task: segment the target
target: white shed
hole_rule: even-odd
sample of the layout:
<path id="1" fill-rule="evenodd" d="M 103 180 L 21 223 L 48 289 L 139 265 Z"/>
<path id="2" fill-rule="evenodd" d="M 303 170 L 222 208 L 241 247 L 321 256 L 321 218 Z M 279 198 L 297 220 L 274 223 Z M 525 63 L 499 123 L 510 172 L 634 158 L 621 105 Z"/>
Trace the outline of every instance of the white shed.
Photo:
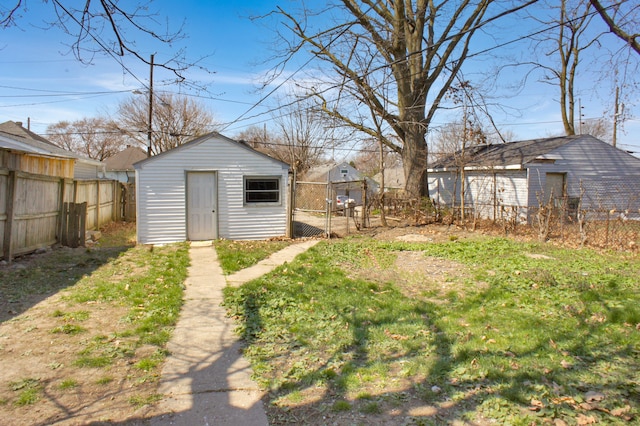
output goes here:
<path id="1" fill-rule="evenodd" d="M 160 244 L 184 241 L 211 240 L 219 238 L 238 240 L 257 240 L 286 235 L 288 227 L 288 185 L 289 165 L 261 153 L 241 142 L 235 141 L 214 132 L 198 138 L 165 152 L 135 163 L 137 212 L 137 239 L 140 244 Z"/>

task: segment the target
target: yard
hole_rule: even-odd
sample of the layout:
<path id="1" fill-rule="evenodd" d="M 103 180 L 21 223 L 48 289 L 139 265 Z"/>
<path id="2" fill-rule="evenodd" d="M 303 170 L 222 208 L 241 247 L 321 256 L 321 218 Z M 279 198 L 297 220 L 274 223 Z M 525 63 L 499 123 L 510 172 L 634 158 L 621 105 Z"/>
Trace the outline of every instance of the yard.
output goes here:
<path id="1" fill-rule="evenodd" d="M 408 424 L 631 424 L 638 421 L 640 406 L 640 260 L 636 254 L 602 253 L 472 234 L 443 226 L 377 229 L 369 235 L 326 241 L 265 277 L 226 291 L 225 304 L 247 342 L 245 353 L 253 365 L 255 380 L 269 391 L 265 403 L 271 424 Z M 177 317 L 188 260 L 185 244 L 151 248 L 132 245 L 131 230 L 113 229 L 94 248 L 52 251 L 0 267 L 0 423 L 27 424 L 84 424 L 92 422 L 143 424 L 154 414 L 158 374 L 166 354 L 164 347 Z M 262 243 L 219 241 L 217 247 L 222 266 L 228 271 L 247 266 L 286 244 L 283 240 Z"/>
<path id="2" fill-rule="evenodd" d="M 549 245 L 472 235 L 445 235 L 427 227 L 379 233 L 376 237 L 356 237 L 323 243 L 271 274 L 226 293 L 226 303 L 248 345 L 246 352 L 254 367 L 255 379 L 269 391 L 267 406 L 271 424 L 465 424 L 626 424 L 637 421 L 640 407 L 640 263 L 637 256 L 560 248 Z"/>
<path id="3" fill-rule="evenodd" d="M 0 266 L 0 407 L 0 424 L 25 425 L 72 425 L 105 422 L 114 422 L 145 417 L 158 397 L 157 382 L 166 352 L 164 348 L 170 336 L 181 305 L 182 286 L 188 263 L 188 252 L 185 244 L 154 248 L 135 246 L 135 225 L 113 225 L 103 231 L 103 238 L 93 247 L 72 249 L 62 248 L 17 259 L 10 265 Z"/>

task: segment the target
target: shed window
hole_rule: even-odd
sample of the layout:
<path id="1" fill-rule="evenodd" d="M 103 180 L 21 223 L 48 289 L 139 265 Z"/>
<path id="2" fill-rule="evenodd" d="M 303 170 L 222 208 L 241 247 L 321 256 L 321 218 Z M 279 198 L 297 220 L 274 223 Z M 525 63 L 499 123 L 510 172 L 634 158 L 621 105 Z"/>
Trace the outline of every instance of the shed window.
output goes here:
<path id="1" fill-rule="evenodd" d="M 245 203 L 280 203 L 280 181 L 279 177 L 245 177 Z"/>

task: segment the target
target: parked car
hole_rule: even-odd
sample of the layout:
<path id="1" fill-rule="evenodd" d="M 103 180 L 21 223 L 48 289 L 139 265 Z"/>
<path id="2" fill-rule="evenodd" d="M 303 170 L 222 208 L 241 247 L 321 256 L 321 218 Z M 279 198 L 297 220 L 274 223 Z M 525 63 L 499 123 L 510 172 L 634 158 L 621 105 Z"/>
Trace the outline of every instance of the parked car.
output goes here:
<path id="1" fill-rule="evenodd" d="M 336 208 L 339 210 L 345 209 L 343 208 L 348 207 L 353 207 L 355 204 L 355 200 L 345 195 L 338 195 L 336 199 Z"/>

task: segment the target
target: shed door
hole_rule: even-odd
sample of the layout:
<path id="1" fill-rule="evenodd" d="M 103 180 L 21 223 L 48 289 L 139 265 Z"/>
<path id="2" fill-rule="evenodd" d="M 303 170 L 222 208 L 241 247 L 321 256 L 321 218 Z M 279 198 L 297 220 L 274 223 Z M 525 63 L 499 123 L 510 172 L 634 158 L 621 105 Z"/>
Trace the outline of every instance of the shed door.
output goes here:
<path id="1" fill-rule="evenodd" d="M 546 178 L 544 200 L 546 205 L 549 201 L 552 196 L 555 199 L 564 197 L 565 181 L 565 173 L 547 173 Z"/>
<path id="2" fill-rule="evenodd" d="M 217 238 L 217 181 L 215 172 L 187 172 L 187 239 L 191 241 L 204 240 L 212 240 Z"/>

